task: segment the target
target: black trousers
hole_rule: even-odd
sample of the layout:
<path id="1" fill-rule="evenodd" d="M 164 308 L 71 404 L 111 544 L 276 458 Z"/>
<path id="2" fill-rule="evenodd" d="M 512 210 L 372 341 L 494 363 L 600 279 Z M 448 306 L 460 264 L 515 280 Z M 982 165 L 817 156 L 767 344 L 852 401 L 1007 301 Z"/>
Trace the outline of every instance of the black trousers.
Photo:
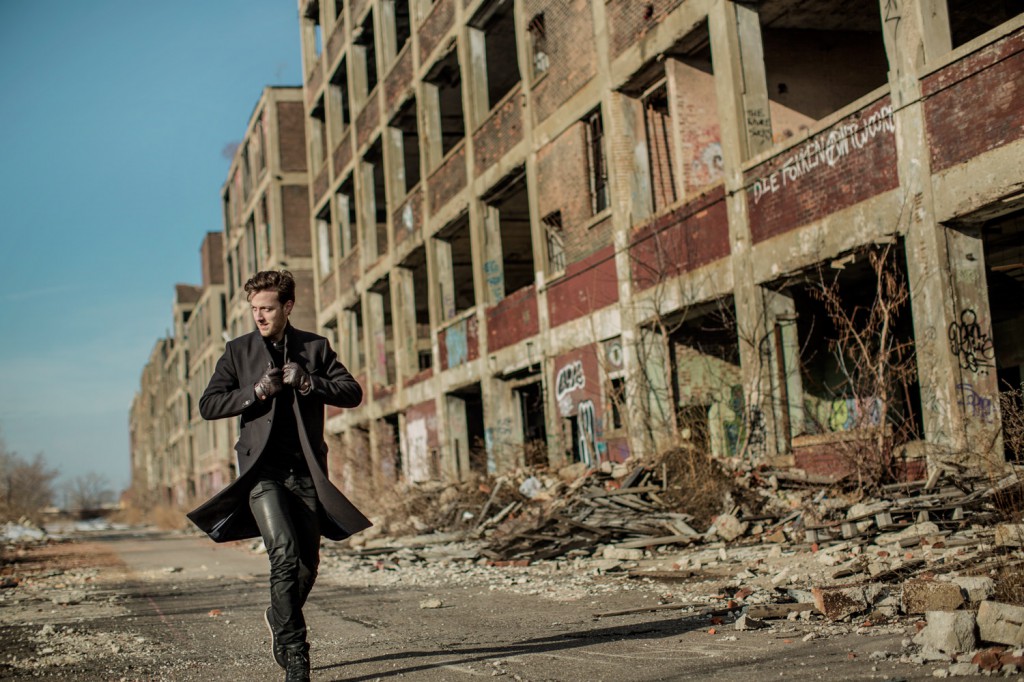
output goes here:
<path id="1" fill-rule="evenodd" d="M 319 562 L 320 534 L 318 515 L 318 504 L 314 484 L 308 473 L 266 470 L 255 484 L 250 494 L 249 503 L 266 547 L 270 563 L 271 622 L 276 631 L 280 643 L 284 645 L 299 645 L 306 642 L 306 627 L 302 609 L 315 581 Z"/>

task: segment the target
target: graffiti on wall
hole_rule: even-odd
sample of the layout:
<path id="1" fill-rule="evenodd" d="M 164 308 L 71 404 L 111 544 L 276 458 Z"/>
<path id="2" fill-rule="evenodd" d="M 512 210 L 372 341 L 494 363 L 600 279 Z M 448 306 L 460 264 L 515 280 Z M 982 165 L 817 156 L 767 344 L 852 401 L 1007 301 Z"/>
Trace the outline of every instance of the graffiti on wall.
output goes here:
<path id="1" fill-rule="evenodd" d="M 991 337 L 983 332 L 976 313 L 973 309 L 964 309 L 960 315 L 959 322 L 951 323 L 948 332 L 951 353 L 957 357 L 961 368 L 976 374 L 987 374 L 989 368 L 994 367 L 995 351 Z"/>
<path id="2" fill-rule="evenodd" d="M 800 146 L 796 152 L 784 161 L 782 167 L 765 176 L 755 180 L 752 189 L 754 204 L 758 203 L 764 197 L 784 190 L 788 184 L 815 173 L 818 168 L 823 166 L 834 167 L 846 157 L 860 150 L 874 138 L 882 134 L 891 134 L 895 132 L 892 105 L 885 105 L 869 116 L 863 124 L 850 123 L 836 125 L 827 135 L 819 135 Z"/>
<path id="3" fill-rule="evenodd" d="M 964 382 L 957 385 L 960 396 L 958 403 L 964 410 L 965 415 L 978 419 L 987 424 L 993 424 L 995 421 L 995 407 L 994 400 L 990 397 L 982 395 L 977 392 L 972 384 Z"/>
<path id="4" fill-rule="evenodd" d="M 599 463 L 596 428 L 596 417 L 593 402 L 589 400 L 579 402 L 578 409 L 578 450 L 581 460 L 589 466 L 594 466 Z"/>
<path id="5" fill-rule="evenodd" d="M 492 302 L 497 303 L 504 299 L 505 290 L 505 286 L 501 263 L 492 259 L 485 261 L 483 268 L 486 284 L 490 292 Z"/>
<path id="6" fill-rule="evenodd" d="M 585 387 L 586 381 L 582 361 L 577 360 L 566 365 L 559 370 L 556 379 L 556 396 L 561 414 L 566 417 L 572 412 L 573 406 L 570 394 Z"/>

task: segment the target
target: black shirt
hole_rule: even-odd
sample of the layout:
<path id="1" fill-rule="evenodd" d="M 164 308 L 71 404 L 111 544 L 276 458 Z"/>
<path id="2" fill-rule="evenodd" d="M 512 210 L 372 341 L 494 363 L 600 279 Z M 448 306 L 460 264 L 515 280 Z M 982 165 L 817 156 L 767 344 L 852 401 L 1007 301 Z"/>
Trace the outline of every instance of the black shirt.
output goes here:
<path id="1" fill-rule="evenodd" d="M 273 422 L 261 463 L 266 468 L 309 474 L 302 450 L 293 404 L 297 396 L 292 387 L 286 385 L 271 399 L 275 402 L 272 416 Z M 286 341 L 274 342 L 263 339 L 272 358 L 274 367 L 283 367 L 286 361 Z"/>

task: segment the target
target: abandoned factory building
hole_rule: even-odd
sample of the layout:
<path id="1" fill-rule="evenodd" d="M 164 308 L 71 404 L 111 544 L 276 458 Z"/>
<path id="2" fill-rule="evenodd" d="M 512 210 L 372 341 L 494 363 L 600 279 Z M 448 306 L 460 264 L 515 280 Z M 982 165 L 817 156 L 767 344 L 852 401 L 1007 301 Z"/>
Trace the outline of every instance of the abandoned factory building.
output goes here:
<path id="1" fill-rule="evenodd" d="M 1024 344 L 1024 15 L 1011 0 L 299 0 L 302 88 L 268 88 L 260 99 L 222 189 L 225 225 L 202 243 L 203 286 L 176 289 L 174 335 L 157 342 L 131 413 L 135 489 L 176 505 L 211 493 L 233 476 L 235 424 L 202 422 L 195 407 L 226 339 L 252 330 L 241 284 L 258 269 L 288 267 L 300 282 L 294 323 L 326 335 L 367 393 L 356 410 L 327 410 L 331 476 L 356 499 L 399 481 L 453 480 L 517 467 L 617 461 L 674 447 L 695 447 L 717 458 L 832 475 L 919 476 L 940 457 L 978 463 L 1018 456 L 1002 428 L 1007 411 L 1018 411 Z"/>

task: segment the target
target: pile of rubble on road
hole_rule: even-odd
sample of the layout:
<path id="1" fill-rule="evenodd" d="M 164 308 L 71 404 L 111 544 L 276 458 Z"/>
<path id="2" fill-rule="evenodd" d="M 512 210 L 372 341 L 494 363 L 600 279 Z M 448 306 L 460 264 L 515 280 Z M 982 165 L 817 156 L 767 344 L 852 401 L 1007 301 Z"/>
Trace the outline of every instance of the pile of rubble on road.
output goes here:
<path id="1" fill-rule="evenodd" d="M 629 462 L 590 470 L 540 471 L 523 470 L 467 486 L 432 489 L 434 518 L 448 519 L 446 524 L 433 530 L 420 515 L 415 536 L 394 537 L 377 528 L 342 551 L 350 568 L 398 573 L 418 566 L 419 574 L 436 569 L 436 578 L 466 582 L 496 580 L 486 566 L 504 566 L 503 575 L 518 571 L 499 587 L 544 594 L 558 592 L 556 575 L 573 576 L 573 589 L 587 591 L 644 586 L 673 593 L 661 603 L 621 612 L 595 613 L 596 618 L 663 609 L 679 611 L 681 617 L 707 617 L 714 623 L 733 617 L 739 630 L 770 626 L 774 619 L 812 621 L 858 628 L 887 626 L 921 630 L 898 656 L 922 664 L 940 660 L 953 665 L 935 672 L 939 676 L 972 670 L 1024 670 L 1024 590 L 1020 569 L 1024 564 L 1024 526 L 999 522 L 1018 519 L 1024 492 L 1024 476 L 1012 465 L 999 479 L 938 468 L 929 480 L 885 486 L 869 497 L 789 471 L 749 470 L 717 473 L 713 480 L 690 482 L 690 487 L 714 490 L 714 510 L 687 507 L 680 480 L 657 463 Z M 586 585 L 585 576 L 604 576 L 604 582 Z"/>

